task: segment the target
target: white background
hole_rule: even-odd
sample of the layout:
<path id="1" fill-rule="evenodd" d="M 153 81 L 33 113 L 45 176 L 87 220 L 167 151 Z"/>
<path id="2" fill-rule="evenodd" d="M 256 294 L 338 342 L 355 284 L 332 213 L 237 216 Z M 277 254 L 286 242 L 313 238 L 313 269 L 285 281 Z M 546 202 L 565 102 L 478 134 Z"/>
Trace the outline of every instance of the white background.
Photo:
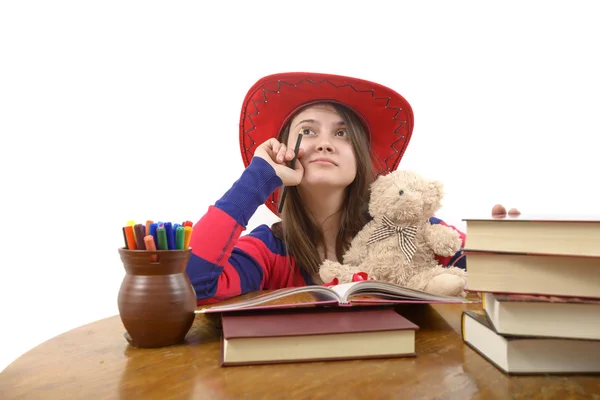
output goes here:
<path id="1" fill-rule="evenodd" d="M 593 1 L 519 1 L 361 2 L 351 6 L 348 1 L 252 2 L 153 1 L 12 1 L 0 5 L 1 260 L 0 291 L 0 369 L 43 341 L 77 326 L 117 314 L 117 295 L 124 272 L 116 249 L 123 244 L 121 228 L 128 220 L 197 220 L 243 171 L 238 142 L 238 124 L 241 102 L 248 88 L 263 75 L 285 71 L 316 71 L 355 76 L 389 85 L 408 99 L 415 111 L 415 132 L 401 165 L 443 182 L 447 192 L 439 217 L 464 229 L 462 217 L 488 213 L 496 202 L 528 212 L 559 212 L 598 213 L 598 145 L 600 98 L 599 26 Z M 247 228 L 276 220 L 263 205 Z"/>

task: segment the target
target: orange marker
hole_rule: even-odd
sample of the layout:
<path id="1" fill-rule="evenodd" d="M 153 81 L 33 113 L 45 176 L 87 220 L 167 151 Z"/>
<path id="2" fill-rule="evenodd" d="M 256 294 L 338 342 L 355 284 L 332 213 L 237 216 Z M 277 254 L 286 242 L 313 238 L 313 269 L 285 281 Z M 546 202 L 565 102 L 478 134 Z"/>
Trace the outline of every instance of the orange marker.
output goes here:
<path id="1" fill-rule="evenodd" d="M 129 250 L 135 250 L 137 249 L 135 239 L 133 228 L 133 226 L 129 225 L 125 227 L 125 231 L 127 242 L 127 246 Z"/>
<path id="2" fill-rule="evenodd" d="M 149 233 L 150 231 L 150 225 L 154 222 L 150 220 L 147 220 L 146 223 L 146 231 L 144 232 Z"/>
<path id="3" fill-rule="evenodd" d="M 151 235 L 146 235 L 144 238 L 145 245 L 147 251 L 155 251 L 156 247 L 153 236 Z M 150 257 L 150 258 L 152 262 L 157 262 L 158 260 L 158 255 L 153 253 Z"/>
<path id="4" fill-rule="evenodd" d="M 188 249 L 189 247 L 190 240 L 192 231 L 192 227 L 190 226 L 185 226 L 184 229 L 184 249 Z"/>
<path id="5" fill-rule="evenodd" d="M 146 250 L 152 251 L 156 251 L 156 247 L 153 236 L 151 235 L 146 235 L 144 238 L 144 242 L 146 246 Z"/>

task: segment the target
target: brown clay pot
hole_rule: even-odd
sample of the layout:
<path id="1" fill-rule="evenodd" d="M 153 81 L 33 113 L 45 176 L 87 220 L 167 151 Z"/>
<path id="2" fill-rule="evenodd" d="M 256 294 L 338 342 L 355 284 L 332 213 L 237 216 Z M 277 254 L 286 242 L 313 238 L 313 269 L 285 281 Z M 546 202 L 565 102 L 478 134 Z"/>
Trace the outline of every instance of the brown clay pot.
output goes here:
<path id="1" fill-rule="evenodd" d="M 126 272 L 118 294 L 118 307 L 121 319 L 126 330 L 125 336 L 129 343 L 136 347 L 147 348 L 162 347 L 182 343 L 195 318 L 196 302 L 196 294 L 185 272 L 186 265 L 191 254 L 191 249 L 179 250 L 161 250 L 153 251 L 120 249 L 119 253 Z"/>

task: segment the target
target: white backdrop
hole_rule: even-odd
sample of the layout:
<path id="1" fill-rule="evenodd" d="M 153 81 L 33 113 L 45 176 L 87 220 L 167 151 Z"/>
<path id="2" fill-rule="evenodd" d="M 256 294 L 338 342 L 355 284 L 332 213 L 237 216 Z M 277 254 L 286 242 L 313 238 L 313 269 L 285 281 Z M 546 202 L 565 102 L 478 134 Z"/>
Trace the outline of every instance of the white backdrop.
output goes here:
<path id="1" fill-rule="evenodd" d="M 0 370 L 31 348 L 60 333 L 95 320 L 117 314 L 117 295 L 124 272 L 116 249 L 122 245 L 121 227 L 129 220 L 197 220 L 242 172 L 237 130 L 241 103 L 247 89 L 263 75 L 284 71 L 316 71 L 355 76 L 388 84 L 408 99 L 415 111 L 415 132 L 400 168 L 413 169 L 445 183 L 447 194 L 439 217 L 464 229 L 462 217 L 488 213 L 495 202 L 524 211 L 598 213 L 598 151 L 600 88 L 598 46 L 600 31 L 592 1 L 513 1 L 391 2 L 303 1 L 298 3 L 274 1 L 223 2 L 23 1 L 0 4 L 1 242 L 1 288 Z M 263 205 L 247 229 L 276 220 Z"/>

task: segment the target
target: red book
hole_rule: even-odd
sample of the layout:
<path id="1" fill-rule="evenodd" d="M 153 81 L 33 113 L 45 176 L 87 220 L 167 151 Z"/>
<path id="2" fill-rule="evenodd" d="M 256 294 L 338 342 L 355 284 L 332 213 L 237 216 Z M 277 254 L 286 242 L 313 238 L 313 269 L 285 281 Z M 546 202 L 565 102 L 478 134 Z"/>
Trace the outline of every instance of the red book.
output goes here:
<path id="1" fill-rule="evenodd" d="M 222 314 L 222 329 L 221 366 L 337 360 L 369 358 L 404 357 L 415 356 L 415 334 L 419 327 L 390 308 L 354 309 L 334 309 L 286 310 Z"/>

